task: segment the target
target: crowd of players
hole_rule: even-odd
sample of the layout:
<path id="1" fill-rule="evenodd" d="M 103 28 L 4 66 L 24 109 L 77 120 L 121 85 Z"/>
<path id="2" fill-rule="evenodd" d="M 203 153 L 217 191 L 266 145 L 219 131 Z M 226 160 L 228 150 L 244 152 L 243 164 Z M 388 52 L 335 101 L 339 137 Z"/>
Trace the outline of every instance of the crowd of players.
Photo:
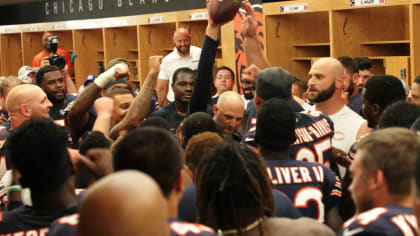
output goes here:
<path id="1" fill-rule="evenodd" d="M 319 59 L 310 67 L 308 82 L 279 67 L 272 67 L 262 53 L 256 31 L 257 23 L 250 3 L 246 0 L 242 2 L 246 13 L 242 14 L 242 32 L 248 66 L 241 77 L 242 96 L 232 90 L 235 81 L 234 74 L 228 67 L 213 68 L 221 27 L 209 19 L 201 52 L 190 52 L 189 33 L 181 28 L 174 33 L 175 50 L 168 57 L 155 56 L 149 57 L 149 71 L 140 91 L 133 93 L 128 82 L 129 69 L 126 60 L 117 58 L 110 61 L 104 73 L 86 78 L 84 88 L 79 95 L 70 95 L 66 89 L 66 76 L 60 69 L 45 62 L 31 79 L 24 82 L 13 76 L 1 79 L 0 86 L 1 119 L 0 130 L 0 173 L 2 180 L 0 187 L 0 235 L 20 236 L 57 235 L 335 235 L 419 235 L 416 215 L 420 214 L 420 127 L 419 77 L 408 92 L 401 80 L 389 75 L 372 75 L 366 59 L 353 59 L 348 57 Z M 169 90 L 173 90 L 173 96 L 166 96 Z"/>

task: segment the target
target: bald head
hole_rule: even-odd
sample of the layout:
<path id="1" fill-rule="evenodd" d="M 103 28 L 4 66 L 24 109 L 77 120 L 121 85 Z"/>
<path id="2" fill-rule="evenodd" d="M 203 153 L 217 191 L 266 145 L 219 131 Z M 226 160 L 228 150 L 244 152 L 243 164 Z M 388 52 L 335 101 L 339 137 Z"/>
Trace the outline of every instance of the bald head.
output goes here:
<path id="1" fill-rule="evenodd" d="M 341 99 L 340 97 L 345 88 L 349 88 L 345 84 L 344 68 L 341 63 L 337 59 L 333 58 L 322 58 L 314 62 L 308 74 L 309 75 L 308 88 L 308 98 L 311 102 L 315 103 L 319 103 L 330 100 L 334 95 L 334 99 L 338 98 Z"/>
<path id="2" fill-rule="evenodd" d="M 44 91 L 39 87 L 35 85 L 29 84 L 23 84 L 14 87 L 9 93 L 6 102 L 6 106 L 12 120 L 12 126 L 15 121 L 15 125 L 33 116 L 38 116 L 49 117 L 48 113 L 49 109 L 52 105 L 48 99 Z M 16 121 L 19 120 L 19 122 Z"/>
<path id="3" fill-rule="evenodd" d="M 242 105 L 242 108 L 244 108 L 244 102 L 242 98 L 238 93 L 231 91 L 226 91 L 219 96 L 217 104 L 218 106 L 223 108 L 229 106 L 233 105 L 238 106 Z"/>
<path id="4" fill-rule="evenodd" d="M 177 50 L 178 54 L 179 55 L 185 57 L 189 56 L 191 39 L 189 32 L 186 29 L 182 28 L 178 28 L 174 33 L 173 37 L 173 41 Z"/>
<path id="5" fill-rule="evenodd" d="M 213 107 L 214 115 L 214 119 L 218 128 L 223 133 L 224 137 L 230 137 L 233 133 L 237 132 L 237 130 L 244 116 L 244 102 L 242 98 L 238 93 L 232 91 L 228 91 L 220 95 L 216 106 Z"/>
<path id="6" fill-rule="evenodd" d="M 48 37 L 49 37 L 54 35 L 50 32 L 46 32 L 48 31 L 44 32 L 44 33 L 42 37 L 42 44 L 45 50 L 48 50 Z"/>
<path id="7" fill-rule="evenodd" d="M 175 30 L 174 33 L 173 38 L 180 36 L 182 36 L 190 38 L 190 33 L 184 28 L 179 28 Z"/>
<path id="8" fill-rule="evenodd" d="M 312 66 L 312 68 L 319 68 L 323 70 L 328 73 L 329 73 L 336 78 L 337 76 L 344 75 L 344 68 L 341 62 L 335 58 L 327 57 L 329 58 L 321 58 L 314 62 L 314 63 Z"/>
<path id="9" fill-rule="evenodd" d="M 103 235 L 107 236 L 128 235 L 139 235 L 152 236 L 169 235 L 169 231 L 167 223 L 167 204 L 157 184 L 152 178 L 140 171 L 120 171 L 102 179 L 90 188 L 87 193 L 80 210 L 80 218 L 77 235 L 81 236 L 88 235 Z"/>

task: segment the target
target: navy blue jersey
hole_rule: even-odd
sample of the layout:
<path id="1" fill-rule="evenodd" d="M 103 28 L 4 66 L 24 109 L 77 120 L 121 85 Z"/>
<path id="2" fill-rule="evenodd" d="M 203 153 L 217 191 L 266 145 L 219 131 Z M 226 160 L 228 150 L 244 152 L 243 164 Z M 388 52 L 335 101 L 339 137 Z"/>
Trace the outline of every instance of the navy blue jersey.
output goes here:
<path id="1" fill-rule="evenodd" d="M 169 227 L 171 236 L 216 236 L 216 235 L 212 229 L 206 226 L 200 224 L 196 224 L 185 222 L 180 221 L 176 219 L 169 219 L 168 222 Z"/>
<path id="2" fill-rule="evenodd" d="M 27 206 L 23 206 L 8 212 L 3 212 L 1 216 L 0 227 L 0 235 L 18 235 L 13 233 L 19 233 L 19 235 L 45 235 L 48 233 L 50 224 L 55 220 L 63 216 L 73 214 L 78 210 L 74 207 L 66 210 L 62 212 L 51 215 L 47 215 L 41 216 L 36 214 L 32 209 L 32 207 Z"/>
<path id="3" fill-rule="evenodd" d="M 303 111 L 299 112 L 296 112 L 296 127 L 295 132 L 297 139 L 290 147 L 290 158 L 292 159 L 313 162 L 323 164 L 330 168 L 330 163 L 333 157 L 331 141 L 334 134 L 334 127 L 333 123 L 329 117 L 317 111 Z M 242 141 L 252 148 L 257 148 L 257 144 L 254 139 L 255 135 L 257 119 L 257 113 L 255 109 L 255 105 L 250 104 L 247 110 L 253 117 L 248 117 L 248 127 L 251 127 L 243 137 Z"/>
<path id="4" fill-rule="evenodd" d="M 296 114 L 296 128 L 295 130 L 296 140 L 290 147 L 290 158 L 296 160 L 312 162 L 326 165 L 328 168 L 333 159 L 332 146 L 331 141 L 334 134 L 334 126 L 332 121 L 328 116 L 316 111 L 303 111 Z"/>
<path id="5" fill-rule="evenodd" d="M 158 110 L 154 112 L 149 116 L 152 117 L 160 117 L 166 120 L 168 123 L 169 128 L 172 133 L 176 133 L 176 131 L 179 125 L 183 120 L 185 117 L 178 114 L 177 110 L 176 112 L 176 107 L 175 102 L 172 102 L 162 107 Z"/>
<path id="6" fill-rule="evenodd" d="M 49 229 L 48 236 L 75 236 L 77 232 L 77 226 L 79 222 L 79 215 L 80 214 L 77 213 L 66 216 L 64 216 L 56 220 L 52 223 L 51 224 Z"/>
<path id="7" fill-rule="evenodd" d="M 337 201 L 341 198 L 341 184 L 336 174 L 323 165 L 316 163 L 312 163 L 303 161 L 289 160 L 266 160 L 268 172 L 274 188 L 286 194 L 303 216 L 314 218 L 320 222 L 324 222 L 326 213 L 331 209 L 337 205 Z"/>
<path id="8" fill-rule="evenodd" d="M 383 207 L 374 208 L 368 211 L 364 212 L 345 222 L 341 231 L 337 233 L 338 236 L 353 235 L 387 235 L 391 236 L 400 235 L 419 235 L 418 232 L 416 217 L 411 209 L 402 207 L 397 205 L 387 205 Z"/>
<path id="9" fill-rule="evenodd" d="M 257 111 L 255 106 L 255 102 L 252 100 L 250 100 L 247 105 L 246 107 L 247 123 L 246 129 L 249 130 L 254 127 L 255 129 L 257 115 Z M 292 99 L 291 104 L 295 112 L 299 112 L 304 111 L 303 107 L 294 100 L 293 101 Z M 217 104 L 217 100 L 218 99 L 214 100 L 215 98 L 212 98 L 212 102 L 215 101 Z"/>
<path id="10" fill-rule="evenodd" d="M 196 208 L 196 188 L 194 183 L 185 189 L 183 197 L 180 202 L 178 206 L 178 218 L 184 221 L 191 222 L 196 222 L 197 217 Z M 275 209 L 274 216 L 279 217 L 293 218 L 294 219 L 301 217 L 300 212 L 294 207 L 292 202 L 288 198 L 285 194 L 273 189 L 272 194 L 273 194 L 274 206 Z"/>
<path id="11" fill-rule="evenodd" d="M 49 116 L 53 119 L 56 124 L 62 127 L 67 127 L 66 120 L 67 114 L 74 101 L 78 97 L 74 94 L 66 94 L 65 97 L 64 103 L 61 105 L 54 105 L 50 108 L 49 112 Z M 75 147 L 73 141 L 71 134 L 68 131 L 68 142 L 70 147 Z"/>
<path id="12" fill-rule="evenodd" d="M 54 105 L 50 108 L 49 113 L 49 115 L 55 122 L 57 124 L 60 126 L 66 126 L 66 120 L 65 122 L 66 116 L 66 111 L 70 110 L 69 109 L 68 107 L 70 103 L 72 103 L 77 97 L 76 95 L 70 94 L 66 94 L 65 97 L 64 103 L 61 105 Z"/>

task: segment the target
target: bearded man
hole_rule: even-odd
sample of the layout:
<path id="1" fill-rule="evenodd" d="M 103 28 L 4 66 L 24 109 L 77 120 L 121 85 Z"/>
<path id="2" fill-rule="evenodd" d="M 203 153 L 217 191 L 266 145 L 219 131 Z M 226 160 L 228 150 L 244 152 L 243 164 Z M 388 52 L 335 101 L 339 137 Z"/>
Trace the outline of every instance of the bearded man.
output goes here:
<path id="1" fill-rule="evenodd" d="M 344 72 L 344 68 L 340 62 L 334 58 L 321 58 L 314 63 L 309 71 L 308 92 L 308 99 L 315 104 L 315 109 L 329 116 L 333 122 L 335 131 L 332 143 L 333 147 L 346 153 L 348 153 L 352 144 L 355 142 L 359 131 L 366 129 L 367 123 L 362 117 L 353 111 L 346 105 L 346 100 L 341 96 L 346 88 L 346 78 Z M 344 168 L 340 168 L 340 175 L 344 176 Z"/>

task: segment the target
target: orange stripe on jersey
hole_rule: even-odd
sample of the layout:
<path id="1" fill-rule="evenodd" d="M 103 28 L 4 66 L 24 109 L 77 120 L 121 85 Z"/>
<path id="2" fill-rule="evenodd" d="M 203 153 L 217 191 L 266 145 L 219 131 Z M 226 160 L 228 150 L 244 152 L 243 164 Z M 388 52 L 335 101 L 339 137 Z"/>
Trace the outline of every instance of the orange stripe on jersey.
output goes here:
<path id="1" fill-rule="evenodd" d="M 249 145 L 246 145 L 247 147 L 256 153 L 259 154 L 259 152 L 258 148 L 253 147 Z"/>
<path id="2" fill-rule="evenodd" d="M 8 196 L 3 197 L 5 198 L 0 199 L 1 204 L 2 203 L 4 203 L 8 202 Z"/>
<path id="3" fill-rule="evenodd" d="M 330 195 L 336 195 L 340 197 L 342 196 L 342 195 L 341 191 L 336 190 L 332 190 Z"/>

